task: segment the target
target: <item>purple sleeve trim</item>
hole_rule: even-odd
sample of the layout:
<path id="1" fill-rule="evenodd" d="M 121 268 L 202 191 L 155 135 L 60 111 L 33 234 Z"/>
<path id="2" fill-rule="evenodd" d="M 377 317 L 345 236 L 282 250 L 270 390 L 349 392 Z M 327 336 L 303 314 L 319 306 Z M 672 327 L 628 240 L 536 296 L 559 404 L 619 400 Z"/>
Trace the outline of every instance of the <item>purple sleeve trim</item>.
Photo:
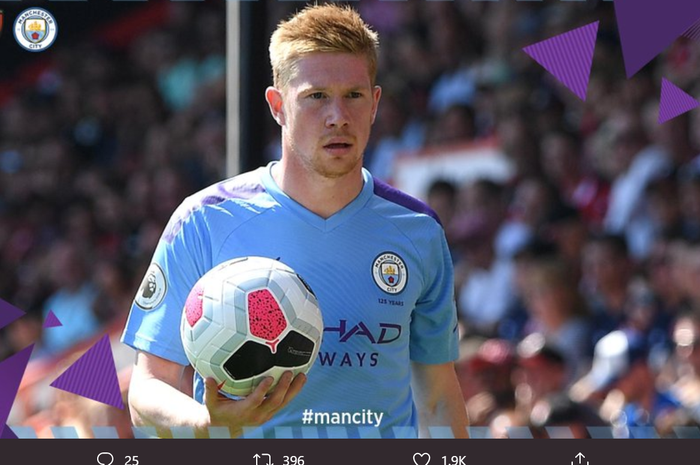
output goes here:
<path id="1" fill-rule="evenodd" d="M 163 233 L 161 239 L 170 244 L 181 229 L 183 224 L 194 212 L 207 205 L 216 205 L 231 199 L 236 199 L 247 200 L 265 191 L 264 187 L 259 181 L 255 182 L 250 182 L 250 177 L 246 176 L 242 179 L 234 178 L 220 182 L 209 187 L 188 198 L 180 205 L 171 218 Z"/>
<path id="2" fill-rule="evenodd" d="M 421 213 L 432 217 L 438 224 L 443 225 L 437 215 L 430 207 L 420 200 L 416 199 L 401 191 L 377 179 L 374 179 L 374 194 L 388 201 L 399 205 L 409 209 L 417 213 Z"/>

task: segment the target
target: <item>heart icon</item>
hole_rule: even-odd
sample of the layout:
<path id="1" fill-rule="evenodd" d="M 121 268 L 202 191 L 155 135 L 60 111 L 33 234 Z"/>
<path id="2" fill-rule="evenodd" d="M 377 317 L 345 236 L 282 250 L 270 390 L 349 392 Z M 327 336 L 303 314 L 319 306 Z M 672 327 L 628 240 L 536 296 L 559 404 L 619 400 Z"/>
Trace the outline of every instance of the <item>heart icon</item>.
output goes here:
<path id="1" fill-rule="evenodd" d="M 413 460 L 415 465 L 428 465 L 429 463 L 431 458 L 429 453 L 415 453 L 413 456 Z"/>

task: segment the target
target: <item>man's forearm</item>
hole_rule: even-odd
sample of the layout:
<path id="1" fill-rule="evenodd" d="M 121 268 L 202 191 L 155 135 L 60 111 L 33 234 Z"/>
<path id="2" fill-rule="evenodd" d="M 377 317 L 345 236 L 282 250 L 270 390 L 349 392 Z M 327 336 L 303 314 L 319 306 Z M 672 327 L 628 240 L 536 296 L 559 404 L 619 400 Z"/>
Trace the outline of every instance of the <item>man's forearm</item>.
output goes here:
<path id="1" fill-rule="evenodd" d="M 453 435 L 457 438 L 467 438 L 468 417 L 455 372 L 453 363 L 448 363 L 437 365 L 429 365 L 417 363 L 413 363 L 412 368 L 415 397 L 419 414 L 421 438 L 429 436 L 429 427 L 434 426 L 451 428 Z"/>
<path id="2" fill-rule="evenodd" d="M 457 391 L 457 396 L 451 395 L 447 395 L 436 402 L 432 409 L 426 408 L 423 415 L 423 420 L 426 427 L 435 426 L 446 426 L 450 427 L 455 438 L 468 438 L 467 427 L 469 423 L 465 405 L 461 398 L 461 394 Z"/>
<path id="3" fill-rule="evenodd" d="M 129 394 L 129 404 L 133 423 L 137 426 L 148 426 L 155 427 L 159 437 L 172 437 L 171 427 L 192 427 L 196 437 L 207 437 L 208 433 L 209 415 L 206 407 L 177 389 L 162 381 L 154 378 L 133 382 Z M 172 406 L 179 406 L 173 409 Z"/>

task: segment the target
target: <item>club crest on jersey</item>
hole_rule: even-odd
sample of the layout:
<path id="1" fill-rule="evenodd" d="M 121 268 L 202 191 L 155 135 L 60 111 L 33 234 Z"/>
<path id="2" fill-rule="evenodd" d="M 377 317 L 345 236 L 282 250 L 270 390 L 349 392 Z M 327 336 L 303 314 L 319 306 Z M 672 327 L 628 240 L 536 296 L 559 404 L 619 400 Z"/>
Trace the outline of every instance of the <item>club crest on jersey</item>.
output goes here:
<path id="1" fill-rule="evenodd" d="M 405 288 L 408 278 L 408 272 L 405 263 L 401 257 L 394 253 L 390 252 L 384 252 L 375 258 L 372 267 L 372 274 L 375 284 L 383 291 L 389 294 L 398 294 Z"/>
<path id="2" fill-rule="evenodd" d="M 136 295 L 135 302 L 137 306 L 146 311 L 151 310 L 160 304 L 164 300 L 167 290 L 167 282 L 164 273 L 158 264 L 152 263 L 149 267 Z"/>

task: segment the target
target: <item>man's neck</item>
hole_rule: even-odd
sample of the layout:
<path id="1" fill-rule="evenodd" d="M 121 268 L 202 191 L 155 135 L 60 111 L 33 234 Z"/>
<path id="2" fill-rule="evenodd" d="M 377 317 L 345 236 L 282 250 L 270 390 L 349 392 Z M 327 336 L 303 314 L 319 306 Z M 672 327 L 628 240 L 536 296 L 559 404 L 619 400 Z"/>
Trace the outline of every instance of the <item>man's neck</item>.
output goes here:
<path id="1" fill-rule="evenodd" d="M 344 176 L 336 178 L 328 178 L 301 168 L 292 163 L 291 164 L 283 157 L 282 161 L 273 166 L 271 174 L 280 189 L 297 202 L 313 213 L 325 219 L 329 218 L 353 201 L 361 192 L 363 185 L 363 180 L 361 166 Z"/>

